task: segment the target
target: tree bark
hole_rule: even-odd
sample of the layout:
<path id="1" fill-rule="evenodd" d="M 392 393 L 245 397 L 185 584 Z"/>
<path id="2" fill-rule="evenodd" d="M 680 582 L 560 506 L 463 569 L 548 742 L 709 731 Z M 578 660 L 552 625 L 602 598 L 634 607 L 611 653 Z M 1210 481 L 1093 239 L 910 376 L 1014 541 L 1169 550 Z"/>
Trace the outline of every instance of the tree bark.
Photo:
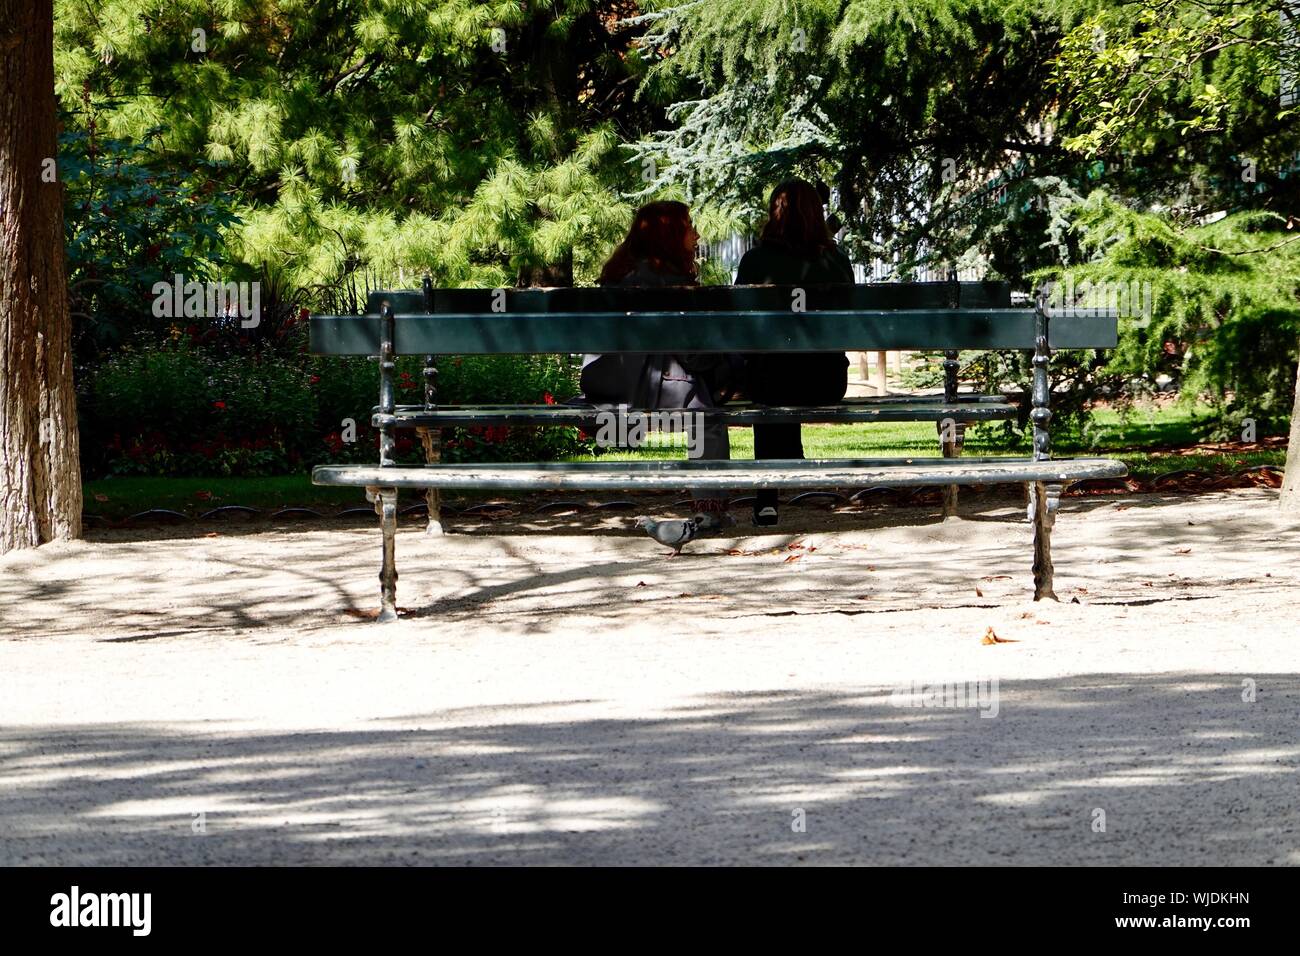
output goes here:
<path id="1" fill-rule="evenodd" d="M 1298 369 L 1295 396 L 1291 418 L 1284 479 L 1280 495 L 1280 506 L 1284 512 L 1300 514 L 1300 369 Z"/>
<path id="2" fill-rule="evenodd" d="M 53 0 L 0 0 L 0 552 L 80 536 L 82 499 L 75 397 L 72 375 L 71 326 L 66 287 L 61 186 L 51 169 L 58 150 L 53 65 Z"/>

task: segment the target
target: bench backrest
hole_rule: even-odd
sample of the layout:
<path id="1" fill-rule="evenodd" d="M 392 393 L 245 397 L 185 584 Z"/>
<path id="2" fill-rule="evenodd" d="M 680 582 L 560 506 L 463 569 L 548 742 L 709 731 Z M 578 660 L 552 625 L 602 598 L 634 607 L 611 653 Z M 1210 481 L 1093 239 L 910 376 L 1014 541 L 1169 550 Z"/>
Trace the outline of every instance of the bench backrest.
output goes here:
<path id="1" fill-rule="evenodd" d="M 309 349 L 316 354 L 344 355 L 379 354 L 383 331 L 382 311 L 386 305 L 393 314 L 394 354 L 484 354 L 601 353 L 653 351 L 718 352 L 989 349 L 1034 349 L 1038 315 L 1033 307 L 1013 307 L 1007 282 L 935 282 L 844 285 L 643 288 L 407 290 L 371 293 L 363 316 L 312 316 Z M 1108 348 L 1116 345 L 1118 321 L 1114 311 L 1054 311 L 1047 323 L 1051 349 Z"/>

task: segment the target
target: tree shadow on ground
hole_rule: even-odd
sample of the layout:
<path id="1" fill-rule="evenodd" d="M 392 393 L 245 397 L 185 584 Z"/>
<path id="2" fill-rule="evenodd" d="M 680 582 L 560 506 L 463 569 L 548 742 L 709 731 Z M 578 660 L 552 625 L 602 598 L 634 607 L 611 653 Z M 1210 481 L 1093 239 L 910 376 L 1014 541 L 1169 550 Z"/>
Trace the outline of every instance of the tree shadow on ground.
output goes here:
<path id="1" fill-rule="evenodd" d="M 1256 673 L 1258 700 L 1243 702 L 1242 675 L 1166 674 L 1100 675 L 1000 683 L 996 718 L 984 718 L 977 709 L 901 706 L 888 687 L 863 687 L 860 692 L 782 690 L 705 696 L 641 719 L 592 717 L 593 702 L 570 701 L 481 711 L 470 709 L 378 719 L 370 731 L 310 733 L 220 733 L 201 723 L 14 727 L 0 734 L 5 755 L 0 804 L 0 864 L 119 865 L 190 864 L 616 864 L 654 863 L 1055 864 L 1300 865 L 1300 743 L 1294 734 L 1300 707 L 1300 675 Z"/>

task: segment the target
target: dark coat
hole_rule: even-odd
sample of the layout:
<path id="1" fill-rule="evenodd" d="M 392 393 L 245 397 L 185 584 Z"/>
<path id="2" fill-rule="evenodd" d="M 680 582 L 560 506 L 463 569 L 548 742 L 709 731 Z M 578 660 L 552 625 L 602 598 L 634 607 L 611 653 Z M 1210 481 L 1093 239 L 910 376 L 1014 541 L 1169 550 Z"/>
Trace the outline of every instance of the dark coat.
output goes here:
<path id="1" fill-rule="evenodd" d="M 726 356 L 708 354 L 680 355 L 657 353 L 624 353 L 604 355 L 584 355 L 580 386 L 588 403 L 603 405 L 625 404 L 635 408 L 711 408 L 726 401 L 728 393 L 728 377 L 735 364 Z M 695 285 L 694 280 L 685 276 L 655 272 L 642 260 L 636 270 L 614 285 L 626 287 L 657 287 Z"/>
<path id="2" fill-rule="evenodd" d="M 743 388 L 746 395 L 756 402 L 769 405 L 821 405 L 838 403 L 846 394 L 848 361 L 844 352 L 822 353 L 761 353 L 749 356 L 746 365 Z M 765 241 L 746 253 L 738 264 L 735 285 L 812 285 L 853 283 L 855 279 L 851 262 L 835 245 L 813 258 L 802 257 L 778 245 Z M 791 313 L 791 321 L 798 322 L 798 315 Z"/>

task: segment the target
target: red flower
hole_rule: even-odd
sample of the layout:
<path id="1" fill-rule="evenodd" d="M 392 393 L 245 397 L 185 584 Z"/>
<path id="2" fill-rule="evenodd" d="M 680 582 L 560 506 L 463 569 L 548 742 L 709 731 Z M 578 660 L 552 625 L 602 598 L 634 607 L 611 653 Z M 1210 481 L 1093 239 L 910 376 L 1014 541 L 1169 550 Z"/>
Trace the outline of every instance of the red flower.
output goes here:
<path id="1" fill-rule="evenodd" d="M 213 401 L 213 407 L 220 410 L 224 410 L 226 408 L 226 404 L 222 401 Z"/>
<path id="2" fill-rule="evenodd" d="M 316 375 L 312 375 L 310 378 L 310 384 L 315 384 L 320 381 L 320 377 Z"/>
<path id="3" fill-rule="evenodd" d="M 556 404 L 556 401 L 551 393 L 548 391 L 543 393 L 543 399 L 544 403 L 548 405 L 552 405 Z"/>

